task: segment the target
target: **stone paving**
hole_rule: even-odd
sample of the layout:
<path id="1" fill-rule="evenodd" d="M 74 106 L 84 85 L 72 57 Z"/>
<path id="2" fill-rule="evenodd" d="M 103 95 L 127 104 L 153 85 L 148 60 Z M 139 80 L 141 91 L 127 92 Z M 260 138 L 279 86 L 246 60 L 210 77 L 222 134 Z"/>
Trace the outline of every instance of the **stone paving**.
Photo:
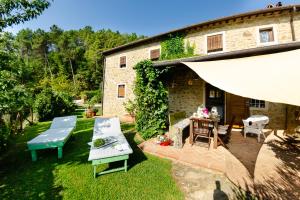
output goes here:
<path id="1" fill-rule="evenodd" d="M 247 188 L 248 190 L 253 191 L 253 180 L 247 169 L 245 167 L 240 161 L 227 150 L 224 147 L 220 146 L 216 149 L 213 149 L 212 144 L 209 150 L 207 144 L 199 143 L 194 144 L 196 145 L 190 145 L 187 139 L 182 149 L 177 149 L 171 146 L 161 146 L 156 144 L 155 139 L 151 139 L 139 145 L 139 147 L 145 152 L 161 157 L 168 158 L 172 160 L 197 167 L 202 167 L 220 172 L 224 174 L 234 183 L 239 186 L 243 188 Z"/>
<path id="2" fill-rule="evenodd" d="M 235 185 L 246 191 L 249 191 L 261 197 L 261 199 L 274 199 L 279 200 L 300 199 L 300 141 L 285 135 L 283 131 L 271 131 L 259 150 L 255 166 L 254 175 L 254 179 L 250 174 L 244 165 L 231 153 L 220 145 L 216 150 L 212 148 L 208 149 L 206 144 L 196 144 L 192 146 L 186 141 L 182 149 L 176 149 L 171 146 L 161 146 L 156 144 L 154 139 L 145 142 L 139 145 L 142 150 L 148 153 L 161 157 L 168 158 L 174 161 L 173 174 L 178 183 L 186 195 L 186 199 L 212 199 L 216 188 L 216 180 L 220 179 L 221 190 L 226 194 L 230 200 L 232 196 L 232 184 L 228 183 L 226 177 Z M 249 145 L 249 154 L 251 151 L 251 145 Z M 219 199 L 226 199 L 224 194 L 224 198 L 219 196 Z M 204 170 L 209 168 L 211 173 Z M 195 168 L 201 169 L 196 171 Z"/>
<path id="3" fill-rule="evenodd" d="M 221 200 L 234 199 L 236 195 L 235 194 L 237 190 L 236 186 L 229 181 L 223 173 L 218 172 L 201 168 L 197 168 L 185 165 L 178 162 L 173 163 L 172 173 L 177 183 L 181 189 L 186 195 L 185 199 L 188 200 Z"/>
<path id="4" fill-rule="evenodd" d="M 260 195 L 262 199 L 272 199 L 289 200 L 300 199 L 300 141 L 292 137 L 284 135 L 283 131 L 277 131 L 277 133 L 272 132 L 267 138 L 260 151 L 257 158 L 254 176 L 255 189 L 256 193 Z"/>

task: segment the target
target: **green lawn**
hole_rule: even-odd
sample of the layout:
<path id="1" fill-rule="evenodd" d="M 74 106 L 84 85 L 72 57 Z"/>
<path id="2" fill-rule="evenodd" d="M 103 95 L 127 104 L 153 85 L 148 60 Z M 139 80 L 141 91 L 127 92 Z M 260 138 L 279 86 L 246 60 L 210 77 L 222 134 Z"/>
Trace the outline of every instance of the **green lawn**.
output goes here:
<path id="1" fill-rule="evenodd" d="M 118 172 L 101 176 L 94 179 L 93 175 L 91 162 L 87 162 L 89 151 L 87 143 L 91 140 L 94 119 L 81 119 L 77 120 L 77 127 L 72 137 L 64 147 L 63 159 L 57 160 L 57 150 L 44 150 L 38 151 L 38 162 L 31 162 L 30 152 L 26 148 L 26 142 L 42 131 L 46 130 L 50 126 L 50 122 L 39 123 L 31 127 L 26 128 L 24 135 L 17 138 L 15 146 L 10 148 L 8 152 L 4 155 L 0 156 L 0 199 L 87 199 L 183 199 L 183 195 L 172 178 L 171 173 L 171 162 L 167 160 L 161 159 L 144 153 L 137 147 L 134 126 L 129 124 L 123 124 L 122 129 L 134 152 L 130 155 L 128 172 Z M 104 165 L 98 168 L 98 170 L 104 169 L 118 165 L 123 165 L 123 162 L 110 165 Z"/>

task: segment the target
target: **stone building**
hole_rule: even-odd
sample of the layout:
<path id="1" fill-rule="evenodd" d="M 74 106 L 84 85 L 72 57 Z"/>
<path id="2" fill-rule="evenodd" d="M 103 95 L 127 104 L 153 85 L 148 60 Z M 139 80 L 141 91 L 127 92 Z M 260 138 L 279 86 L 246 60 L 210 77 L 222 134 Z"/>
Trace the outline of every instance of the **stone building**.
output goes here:
<path id="1" fill-rule="evenodd" d="M 168 85 L 169 95 L 169 112 L 185 111 L 187 115 L 191 115 L 196 110 L 199 105 L 203 104 L 208 107 L 217 106 L 221 113 L 225 123 L 228 123 L 232 115 L 237 116 L 236 123 L 241 123 L 241 119 L 245 118 L 252 114 L 264 114 L 270 117 L 270 127 L 275 128 L 287 128 L 287 125 L 293 124 L 293 116 L 292 112 L 298 108 L 284 104 L 268 102 L 263 100 L 246 98 L 225 92 L 207 83 L 189 68 L 179 62 L 186 60 L 161 61 L 155 61 L 159 58 L 161 48 L 160 43 L 170 34 L 180 33 L 185 35 L 184 40 L 185 44 L 189 43 L 195 47 L 194 52 L 198 56 L 186 59 L 188 61 L 200 61 L 219 60 L 227 58 L 236 58 L 264 54 L 272 54 L 278 52 L 291 50 L 300 48 L 300 5 L 290 5 L 263 9 L 240 14 L 196 24 L 137 41 L 105 51 L 104 84 L 103 111 L 103 115 L 115 115 L 122 117 L 127 115 L 124 105 L 129 99 L 134 99 L 133 87 L 134 89 L 135 72 L 133 68 L 137 63 L 145 59 L 153 59 L 156 67 L 161 67 L 169 65 L 175 66 Z"/>

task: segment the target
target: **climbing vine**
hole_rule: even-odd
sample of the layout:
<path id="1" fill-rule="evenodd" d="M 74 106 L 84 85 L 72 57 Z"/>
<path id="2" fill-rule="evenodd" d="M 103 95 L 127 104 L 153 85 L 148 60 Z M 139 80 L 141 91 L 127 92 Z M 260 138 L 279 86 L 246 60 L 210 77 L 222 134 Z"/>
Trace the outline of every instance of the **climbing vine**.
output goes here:
<path id="1" fill-rule="evenodd" d="M 136 75 L 135 87 L 134 92 L 136 97 L 135 101 L 136 105 L 136 129 L 141 135 L 144 139 L 150 138 L 159 134 L 162 134 L 166 127 L 167 118 L 168 102 L 168 94 L 167 90 L 162 81 L 163 76 L 167 70 L 163 68 L 163 70 L 153 67 L 153 63 L 149 60 L 144 60 L 135 65 Z"/>
<path id="2" fill-rule="evenodd" d="M 185 57 L 189 57 L 194 55 L 194 51 L 195 47 L 188 42 L 187 42 L 185 47 L 184 40 L 184 36 L 181 34 L 177 34 L 175 35 L 169 34 L 167 38 L 161 43 L 161 60 L 166 60 L 180 58 Z"/>

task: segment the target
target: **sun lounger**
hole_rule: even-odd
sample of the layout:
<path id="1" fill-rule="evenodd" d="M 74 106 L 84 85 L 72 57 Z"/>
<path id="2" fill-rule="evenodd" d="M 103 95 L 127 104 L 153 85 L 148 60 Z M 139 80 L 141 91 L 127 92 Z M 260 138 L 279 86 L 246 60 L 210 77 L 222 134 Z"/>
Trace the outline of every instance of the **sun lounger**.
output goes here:
<path id="1" fill-rule="evenodd" d="M 94 168 L 94 178 L 96 175 L 100 175 L 123 170 L 127 173 L 127 162 L 129 155 L 133 152 L 131 148 L 121 130 L 119 118 L 115 117 L 113 118 L 96 118 L 95 121 L 92 141 L 91 143 L 91 147 L 88 160 L 91 161 Z M 121 167 L 109 170 L 104 171 L 97 173 L 96 171 L 97 165 L 119 161 L 121 161 L 124 160 L 124 167 Z M 99 138 L 106 139 L 111 142 L 109 144 L 99 148 L 93 147 L 93 141 Z"/>
<path id="2" fill-rule="evenodd" d="M 62 158 L 63 152 L 62 148 L 67 141 L 70 137 L 72 133 L 73 130 L 75 129 L 77 117 L 75 116 L 68 116 L 66 117 L 58 117 L 54 118 L 52 123 L 50 129 L 47 130 L 28 142 L 27 143 L 28 149 L 31 151 L 32 161 L 36 161 L 37 159 L 37 155 L 36 150 L 42 149 L 53 148 L 58 148 L 58 158 Z"/>

